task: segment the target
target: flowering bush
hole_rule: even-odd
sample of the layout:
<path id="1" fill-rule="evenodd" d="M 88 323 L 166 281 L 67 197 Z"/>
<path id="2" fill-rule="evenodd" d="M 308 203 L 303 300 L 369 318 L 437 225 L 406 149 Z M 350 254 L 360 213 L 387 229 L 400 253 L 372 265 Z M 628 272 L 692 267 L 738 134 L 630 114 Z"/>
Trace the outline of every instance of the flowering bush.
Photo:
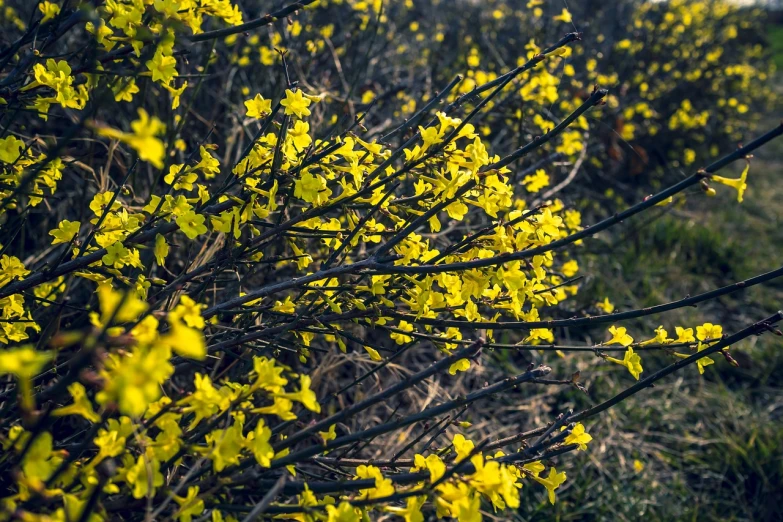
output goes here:
<path id="1" fill-rule="evenodd" d="M 709 15 L 703 2 L 639 6 L 643 24 L 612 43 L 612 53 L 626 53 L 644 67 L 598 74 L 607 55 L 584 49 L 580 32 L 561 33 L 577 19 L 567 9 L 548 15 L 537 0 L 521 11 L 500 3 L 477 7 L 503 31 L 520 22 L 543 34 L 519 47 L 496 48 L 502 34 L 479 45 L 479 26 L 460 36 L 468 18 L 433 3 L 329 2 L 300 1 L 267 15 L 225 0 L 109 0 L 96 6 L 87 2 L 5 7 L 2 69 L 0 342 L 0 431 L 3 498 L 0 518 L 28 520 L 200 519 L 249 521 L 260 517 L 344 521 L 388 515 L 412 521 L 432 515 L 470 521 L 520 505 L 519 488 L 541 486 L 551 504 L 566 478 L 561 455 L 588 450 L 593 437 L 584 422 L 687 365 L 701 373 L 740 340 L 767 332 L 783 317 L 778 312 L 729 335 L 712 323 L 657 328 L 646 337 L 618 323 L 697 304 L 778 277 L 782 268 L 730 286 L 647 308 L 618 311 L 608 298 L 578 311 L 569 300 L 579 291 L 579 245 L 633 216 L 684 197 L 686 189 L 700 187 L 707 196 L 731 186 L 743 202 L 752 151 L 783 133 L 783 126 L 769 130 L 654 194 L 585 227 L 578 208 L 556 196 L 585 168 L 620 159 L 602 129 L 607 123 L 625 139 L 647 149 L 660 138 L 683 166 L 699 161 L 700 143 L 727 144 L 744 129 L 740 115 L 767 96 L 744 83 L 760 73 L 762 53 L 740 45 L 734 63 L 708 53 L 739 35 L 744 14 L 725 6 Z M 500 414 L 474 428 L 469 419 L 486 419 L 476 406 L 508 407 L 536 387 L 563 386 L 585 391 L 580 375 L 554 376 L 548 366 L 520 368 L 520 359 L 497 357 L 531 350 L 585 352 L 603 369 L 618 369 L 637 382 L 616 396 L 581 412 L 564 411 L 551 420 L 535 414 L 524 429 L 504 425 Z M 679 34 L 693 26 L 706 44 L 680 50 L 682 61 L 704 52 L 701 76 L 680 77 L 678 62 L 659 64 L 656 32 Z M 670 93 L 665 85 L 702 80 L 716 81 L 715 101 L 738 89 L 751 99 L 717 104 L 718 113 Z M 558 340 L 569 327 L 605 325 L 606 341 L 572 345 Z M 669 355 L 673 363 L 650 373 L 641 357 L 649 349 Z M 736 161 L 745 166 L 738 178 L 716 174 Z M 485 56 L 495 52 L 494 67 L 481 68 Z M 616 95 L 602 86 L 622 82 Z M 662 45 L 679 46 L 665 35 Z"/>

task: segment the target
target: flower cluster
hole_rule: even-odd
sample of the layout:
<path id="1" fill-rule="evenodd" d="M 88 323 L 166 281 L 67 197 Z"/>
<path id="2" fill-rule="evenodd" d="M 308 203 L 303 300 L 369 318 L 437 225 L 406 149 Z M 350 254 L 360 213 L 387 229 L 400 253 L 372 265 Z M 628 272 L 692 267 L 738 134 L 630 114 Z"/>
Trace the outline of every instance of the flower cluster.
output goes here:
<path id="1" fill-rule="evenodd" d="M 610 327 L 609 332 L 612 337 L 600 346 L 619 344 L 626 347 L 623 360 L 604 355 L 605 360 L 618 364 L 626 368 L 637 381 L 643 371 L 640 354 L 634 352 L 634 348 L 640 349 L 661 348 L 678 358 L 687 359 L 688 355 L 674 351 L 675 348 L 688 348 L 696 353 L 701 352 L 707 348 L 716 344 L 723 339 L 723 330 L 721 326 L 710 323 L 705 323 L 696 328 L 696 337 L 692 328 L 675 327 L 676 338 L 670 338 L 667 331 L 662 325 L 655 329 L 655 336 L 645 341 L 635 342 L 625 327 Z M 714 363 L 712 359 L 705 355 L 696 360 L 699 373 L 704 374 L 704 367 Z"/>

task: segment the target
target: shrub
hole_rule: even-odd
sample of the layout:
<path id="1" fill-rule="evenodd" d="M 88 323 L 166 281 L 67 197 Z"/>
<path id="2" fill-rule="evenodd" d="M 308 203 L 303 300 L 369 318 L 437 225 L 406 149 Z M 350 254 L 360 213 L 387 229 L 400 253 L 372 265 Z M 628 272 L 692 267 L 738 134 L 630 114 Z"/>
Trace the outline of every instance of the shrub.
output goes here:
<path id="1" fill-rule="evenodd" d="M 719 113 L 682 128 L 682 95 L 665 92 L 666 76 L 643 90 L 640 79 L 619 66 L 609 77 L 595 73 L 600 54 L 587 54 L 577 32 L 527 43 L 522 58 L 512 57 L 514 22 L 551 37 L 551 16 L 533 1 L 525 12 L 501 3 L 453 11 L 440 4 L 361 2 L 299 2 L 265 15 L 226 1 L 110 1 L 96 7 L 87 3 L 6 7 L 2 70 L 2 181 L 0 370 L 3 380 L 0 431 L 4 518 L 25 520 L 242 519 L 277 516 L 302 520 L 356 520 L 388 514 L 415 521 L 429 515 L 479 521 L 482 509 L 518 509 L 521 485 L 541 486 L 552 504 L 567 474 L 556 469 L 561 455 L 587 449 L 592 437 L 582 423 L 687 365 L 701 373 L 739 341 L 771 330 L 783 316 L 777 312 L 729 335 L 712 322 L 657 330 L 640 342 L 618 323 L 704 302 L 779 277 L 783 268 L 729 286 L 656 306 L 616 312 L 609 298 L 577 310 L 571 298 L 579 291 L 579 244 L 655 206 L 670 204 L 698 185 L 708 196 L 727 185 L 743 200 L 752 151 L 783 133 L 778 126 L 653 195 L 584 228 L 579 209 L 556 197 L 584 167 L 619 159 L 596 124 L 641 118 L 638 148 L 661 144 L 688 164 L 690 142 L 730 142 L 742 128 L 728 100 Z M 637 382 L 606 402 L 548 419 L 545 411 L 532 409 L 522 427 L 503 420 L 542 386 L 585 390 L 580 374 L 553 376 L 548 365 L 524 367 L 524 351 L 592 353 L 597 367 L 627 371 Z M 660 54 L 655 32 L 682 35 L 681 24 L 718 46 L 738 36 L 745 14 L 719 3 L 672 3 L 667 6 L 624 4 L 652 21 L 607 44 L 651 69 Z M 761 71 L 762 51 L 745 41 L 721 67 L 746 67 L 735 79 L 704 57 L 699 77 L 670 78 L 678 84 L 717 80 L 719 89 L 697 103 L 708 103 L 740 88 L 754 107 L 768 95 L 743 81 Z M 569 328 L 608 326 L 604 342 L 561 342 Z M 675 361 L 646 376 L 640 353 L 656 350 Z M 474 46 L 488 25 L 466 25 L 471 18 L 498 25 L 485 47 Z M 720 177 L 716 172 L 738 161 L 746 165 L 739 178 Z M 592 83 L 617 83 L 623 73 L 625 85 L 616 95 Z M 497 65 L 481 70 L 483 56 L 497 52 Z M 565 9 L 553 20 L 570 26 L 572 15 Z M 685 52 L 676 39 L 665 37 L 662 44 Z M 717 19 L 703 9 L 721 5 Z M 694 43 L 690 55 L 711 49 Z"/>

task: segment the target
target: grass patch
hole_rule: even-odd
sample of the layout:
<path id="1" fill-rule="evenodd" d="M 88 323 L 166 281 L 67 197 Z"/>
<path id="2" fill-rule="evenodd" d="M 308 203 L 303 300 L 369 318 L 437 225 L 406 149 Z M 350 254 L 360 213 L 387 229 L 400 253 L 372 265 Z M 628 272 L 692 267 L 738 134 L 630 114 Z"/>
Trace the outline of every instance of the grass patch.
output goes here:
<path id="1" fill-rule="evenodd" d="M 780 520 L 780 514 L 774 500 L 783 488 L 783 461 L 779 458 L 783 442 L 783 349 L 780 337 L 766 336 L 741 343 L 730 350 L 742 367 L 734 368 L 718 356 L 701 378 L 694 368 L 641 393 L 588 425 L 598 442 L 565 466 L 570 485 L 558 493 L 558 503 L 551 507 L 542 492 L 525 487 L 518 520 L 710 520 Z M 778 204 L 783 193 L 779 182 L 782 148 L 776 144 L 753 159 L 745 203 L 737 205 L 734 191 L 721 186 L 715 199 L 692 192 L 684 205 L 674 207 L 643 226 L 629 221 L 618 237 L 607 237 L 586 247 L 596 255 L 579 262 L 590 275 L 586 297 L 610 296 L 620 309 L 645 306 L 703 292 L 779 267 L 783 256 L 783 208 Z M 672 331 L 675 325 L 691 326 L 709 319 L 720 321 L 726 333 L 734 331 L 783 306 L 783 282 L 775 281 L 767 285 L 747 289 L 702 306 L 641 319 L 629 325 L 629 331 L 649 333 L 661 323 Z M 573 407 L 576 411 L 604 400 L 632 384 L 631 377 L 621 369 L 609 368 L 605 373 L 593 373 L 589 397 L 570 389 L 551 398 L 553 410 Z M 567 356 L 556 363 L 558 374 L 589 366 L 582 356 Z M 673 361 L 671 355 L 646 353 L 643 359 L 650 371 Z M 598 256 L 607 249 L 614 249 L 614 265 L 601 264 Z M 594 336 L 602 339 L 606 329 L 595 329 Z"/>
<path id="2" fill-rule="evenodd" d="M 767 36 L 769 40 L 770 46 L 772 52 L 773 60 L 778 70 L 783 69 L 783 25 L 771 24 L 767 28 Z"/>

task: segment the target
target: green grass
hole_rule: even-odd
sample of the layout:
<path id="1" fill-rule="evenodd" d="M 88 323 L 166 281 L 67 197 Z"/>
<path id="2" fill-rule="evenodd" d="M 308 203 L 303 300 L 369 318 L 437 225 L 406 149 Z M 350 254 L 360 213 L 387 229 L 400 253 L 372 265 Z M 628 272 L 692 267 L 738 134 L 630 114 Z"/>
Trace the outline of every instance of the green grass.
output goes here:
<path id="1" fill-rule="evenodd" d="M 783 487 L 783 338 L 765 335 L 734 346 L 731 351 L 742 366 L 735 369 L 719 356 L 701 378 L 695 368 L 677 374 L 586 424 L 595 439 L 588 451 L 563 464 L 570 480 L 552 508 L 540 488 L 525 487 L 519 520 L 723 520 L 781 520 L 775 501 Z M 601 251 L 611 247 L 616 253 L 613 267 L 602 264 L 600 255 L 580 262 L 590 281 L 582 294 L 593 297 L 608 295 L 622 309 L 649 305 L 713 289 L 779 267 L 783 258 L 783 191 L 780 174 L 783 170 L 783 146 L 774 142 L 753 160 L 744 204 L 737 204 L 734 190 L 719 185 L 716 198 L 708 198 L 698 191 L 688 194 L 687 201 L 636 230 L 634 221 L 624 224 L 625 233 L 588 245 L 586 250 Z M 722 324 L 729 333 L 783 308 L 783 281 L 774 281 L 767 286 L 750 288 L 707 304 L 647 318 L 628 325 L 631 332 L 649 334 L 660 323 L 672 331 L 675 325 L 694 326 L 708 320 Z M 573 407 L 577 410 L 608 398 L 634 382 L 626 372 L 610 370 L 589 380 L 590 397 L 571 390 L 557 396 L 553 409 Z M 650 372 L 672 362 L 671 356 L 644 353 L 645 368 Z M 578 368 L 578 358 L 566 357 L 555 370 L 565 372 Z M 635 459 L 645 466 L 640 472 L 634 469 Z"/>
<path id="2" fill-rule="evenodd" d="M 783 70 L 783 25 L 769 25 L 767 29 L 767 35 L 773 55 L 773 59 L 778 70 Z"/>

